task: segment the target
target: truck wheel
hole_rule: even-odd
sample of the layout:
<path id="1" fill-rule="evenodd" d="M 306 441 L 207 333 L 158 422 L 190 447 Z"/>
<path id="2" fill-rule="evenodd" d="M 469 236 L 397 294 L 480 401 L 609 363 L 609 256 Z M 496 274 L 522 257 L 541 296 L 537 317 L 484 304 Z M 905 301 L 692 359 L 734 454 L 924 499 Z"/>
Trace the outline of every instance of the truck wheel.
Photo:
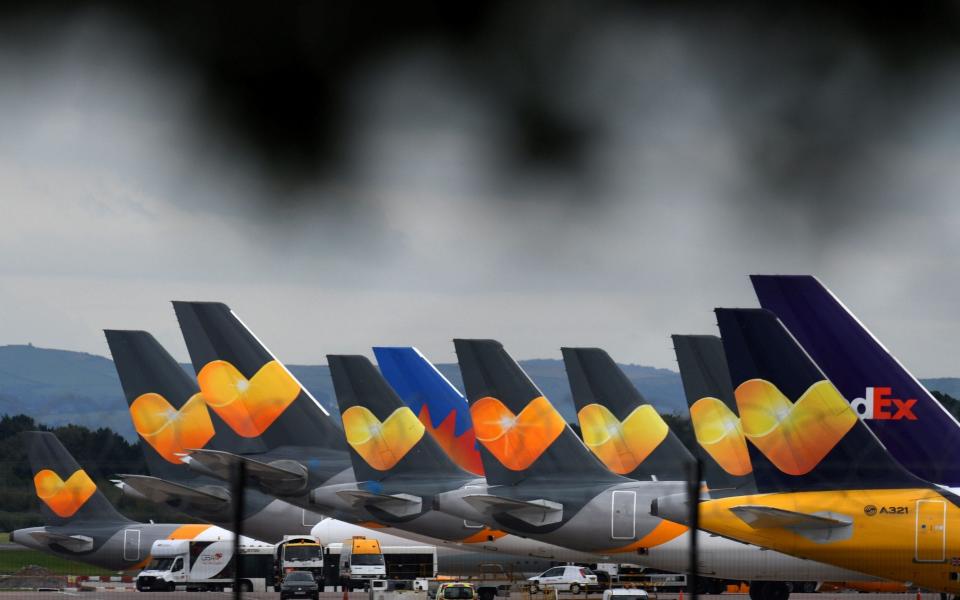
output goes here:
<path id="1" fill-rule="evenodd" d="M 786 600 L 789 598 L 791 590 L 790 586 L 785 582 L 766 582 L 761 593 L 761 600 Z"/>
<path id="2" fill-rule="evenodd" d="M 569 591 L 571 594 L 578 595 L 581 591 L 581 587 L 579 583 L 572 583 L 569 587 Z"/>
<path id="3" fill-rule="evenodd" d="M 540 592 L 540 587 L 537 582 L 534 582 L 530 584 L 529 589 L 531 594 L 536 594 Z"/>
<path id="4" fill-rule="evenodd" d="M 495 591 L 488 589 L 483 589 L 478 592 L 478 600 L 495 600 Z"/>
<path id="5" fill-rule="evenodd" d="M 240 582 L 239 588 L 241 592 L 252 592 L 253 587 L 251 582 L 246 580 Z"/>
<path id="6" fill-rule="evenodd" d="M 767 582 L 758 581 L 754 581 L 749 583 L 749 596 L 751 600 L 764 600 L 763 595 L 763 589 Z"/>

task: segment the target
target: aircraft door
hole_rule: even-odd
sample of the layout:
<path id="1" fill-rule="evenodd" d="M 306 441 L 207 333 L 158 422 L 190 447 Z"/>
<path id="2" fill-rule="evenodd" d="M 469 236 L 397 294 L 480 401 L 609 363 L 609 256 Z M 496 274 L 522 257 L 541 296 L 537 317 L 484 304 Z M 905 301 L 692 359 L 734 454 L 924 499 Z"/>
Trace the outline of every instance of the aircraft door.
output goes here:
<path id="1" fill-rule="evenodd" d="M 635 519 L 636 515 L 636 491 L 617 490 L 612 492 L 611 521 L 611 539 L 626 540 L 634 539 L 636 535 Z"/>
<path id="2" fill-rule="evenodd" d="M 941 562 L 945 561 L 946 519 L 946 503 L 942 500 L 917 500 L 915 513 L 915 562 Z"/>
<path id="3" fill-rule="evenodd" d="M 140 535 L 141 533 L 139 529 L 125 529 L 124 531 L 122 555 L 125 561 L 136 561 L 140 560 Z"/>

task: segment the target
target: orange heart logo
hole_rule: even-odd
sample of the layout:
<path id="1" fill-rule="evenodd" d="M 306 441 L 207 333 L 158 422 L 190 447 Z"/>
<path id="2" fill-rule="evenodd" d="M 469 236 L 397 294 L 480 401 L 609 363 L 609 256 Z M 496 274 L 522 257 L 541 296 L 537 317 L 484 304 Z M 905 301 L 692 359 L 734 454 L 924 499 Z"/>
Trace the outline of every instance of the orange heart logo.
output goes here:
<path id="1" fill-rule="evenodd" d="M 96 485 L 84 470 L 80 469 L 73 473 L 65 482 L 52 470 L 45 469 L 38 472 L 34 477 L 34 483 L 37 496 L 57 515 L 64 518 L 73 516 L 97 490 Z"/>
<path id="2" fill-rule="evenodd" d="M 405 407 L 398 408 L 382 422 L 364 406 L 352 406 L 343 413 L 342 418 L 346 438 L 351 447 L 373 468 L 382 471 L 391 469 L 418 443 L 425 433 L 425 427 L 409 408 Z"/>
<path id="3" fill-rule="evenodd" d="M 744 434 L 777 468 L 790 475 L 803 475 L 812 470 L 857 422 L 858 418 L 849 404 L 829 381 L 823 380 L 812 384 L 794 404 L 773 383 L 760 379 L 751 379 L 738 386 L 735 393 Z"/>
<path id="4" fill-rule="evenodd" d="M 131 404 L 129 409 L 134 426 L 139 435 L 157 451 L 168 462 L 181 464 L 181 455 L 187 453 L 189 449 L 201 448 L 215 435 L 213 424 L 201 394 L 194 394 L 178 411 L 161 395 L 154 393 L 146 393 L 136 398 Z"/>
<path id="5" fill-rule="evenodd" d="M 203 367 L 198 375 L 198 381 L 204 400 L 232 430 L 241 436 L 250 438 L 262 435 L 300 394 L 300 386 L 281 364 L 274 360 L 264 364 L 254 376 L 248 380 L 231 364 L 225 361 L 217 360 L 209 363 Z"/>
<path id="6" fill-rule="evenodd" d="M 472 405 L 470 410 L 476 437 L 506 468 L 516 471 L 521 471 L 530 467 L 564 431 L 566 424 L 563 418 L 546 398 L 540 396 L 530 401 L 517 416 L 498 399 L 490 397 L 481 398 Z"/>
<path id="7" fill-rule="evenodd" d="M 668 436 L 669 428 L 654 408 L 649 404 L 637 406 L 621 423 L 604 405 L 591 404 L 582 408 L 578 413 L 584 442 L 605 465 L 612 471 L 619 474 L 626 474 L 635 470 L 660 444 Z"/>
<path id="8" fill-rule="evenodd" d="M 743 476 L 752 472 L 752 466 L 740 418 L 731 411 L 723 401 L 713 397 L 703 397 L 690 406 L 690 415 L 697 441 L 706 452 L 728 473 L 735 476 Z"/>

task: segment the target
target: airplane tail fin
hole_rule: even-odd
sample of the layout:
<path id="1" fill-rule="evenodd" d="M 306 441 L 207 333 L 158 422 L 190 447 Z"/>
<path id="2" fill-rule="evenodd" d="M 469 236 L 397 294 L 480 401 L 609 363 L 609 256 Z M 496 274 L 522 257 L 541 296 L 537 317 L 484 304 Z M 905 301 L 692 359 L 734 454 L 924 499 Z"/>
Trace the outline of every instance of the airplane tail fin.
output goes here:
<path id="1" fill-rule="evenodd" d="M 638 480 L 682 481 L 687 479 L 689 464 L 693 462 L 693 457 L 652 405 L 647 402 L 628 378 L 604 350 L 597 348 L 562 348 L 562 354 L 584 442 L 611 471 Z"/>
<path id="2" fill-rule="evenodd" d="M 118 512 L 98 488 L 92 479 L 80 466 L 52 432 L 30 431 L 21 434 L 26 447 L 36 496 L 41 500 L 45 525 L 64 525 L 76 521 L 122 523 L 131 522 Z"/>
<path id="3" fill-rule="evenodd" d="M 393 475 L 417 474 L 432 477 L 457 476 L 468 478 L 468 474 L 458 468 L 430 435 L 426 435 L 426 428 L 409 407 L 405 405 L 369 360 L 363 356 L 329 355 L 328 360 L 354 470 L 358 481 L 379 481 Z"/>
<path id="4" fill-rule="evenodd" d="M 834 295 L 813 276 L 752 275 L 751 280 L 762 307 L 774 312 L 845 397 L 852 402 L 859 415 L 870 427 L 899 462 L 922 479 L 951 486 L 960 485 L 960 463 L 950 458 L 960 443 L 960 424 L 900 363 Z"/>
<path id="5" fill-rule="evenodd" d="M 497 341 L 456 339 L 454 341 L 477 439 L 480 443 L 486 477 L 490 485 L 511 485 L 529 478 L 572 478 L 597 481 L 618 481 L 622 479 L 607 469 L 590 451 L 577 436 L 559 413 Z"/>
<path id="6" fill-rule="evenodd" d="M 708 335 L 673 335 L 672 339 L 697 445 L 696 450 L 704 466 L 704 475 L 712 497 L 749 494 L 756 491 L 747 443 L 738 414 L 726 359 L 720 337 Z"/>
<path id="7" fill-rule="evenodd" d="M 921 487 L 927 486 L 898 464 L 857 416 L 846 400 L 818 368 L 773 313 L 762 309 L 715 309 L 744 433 L 748 442 L 758 492 Z"/>
<path id="8" fill-rule="evenodd" d="M 195 478 L 196 474 L 180 460 L 191 450 L 212 445 L 215 432 L 212 416 L 202 398 L 196 382 L 150 333 L 143 331 L 106 330 L 105 334 L 129 408 L 130 415 L 141 442 L 150 474 L 167 480 L 182 482 Z M 226 450 L 240 450 L 248 448 L 252 441 L 238 440 L 244 447 L 218 448 Z"/>
<path id="9" fill-rule="evenodd" d="M 210 407 L 235 435 L 247 439 L 260 438 L 268 449 L 289 446 L 304 446 L 345 451 L 342 431 L 324 408 L 269 351 L 226 305 L 221 303 L 174 301 L 173 305 L 197 376 L 199 386 Z"/>
<path id="10" fill-rule="evenodd" d="M 414 347 L 373 347 L 381 373 L 404 402 L 415 413 L 437 442 L 462 469 L 479 476 L 483 475 L 483 466 L 477 445 L 468 403 L 460 391 L 432 364 Z"/>

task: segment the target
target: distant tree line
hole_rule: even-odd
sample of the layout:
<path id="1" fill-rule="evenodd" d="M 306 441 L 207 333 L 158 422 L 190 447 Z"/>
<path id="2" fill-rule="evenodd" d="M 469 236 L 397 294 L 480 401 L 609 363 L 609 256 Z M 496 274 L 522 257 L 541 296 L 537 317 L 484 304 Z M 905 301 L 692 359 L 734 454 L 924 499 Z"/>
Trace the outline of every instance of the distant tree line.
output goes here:
<path id="1" fill-rule="evenodd" d="M 123 496 L 110 480 L 118 473 L 146 474 L 146 465 L 142 452 L 136 443 L 132 444 L 111 429 L 105 428 L 92 429 L 74 425 L 51 427 L 36 423 L 32 417 L 24 415 L 4 416 L 0 420 L 0 487 L 0 532 L 18 528 L 42 525 L 39 500 L 35 494 L 31 469 L 20 433 L 33 430 L 53 432 L 71 453 L 80 465 L 94 480 L 99 488 L 124 515 L 138 521 L 174 522 L 188 520 L 182 515 L 155 503 L 134 500 Z"/>

